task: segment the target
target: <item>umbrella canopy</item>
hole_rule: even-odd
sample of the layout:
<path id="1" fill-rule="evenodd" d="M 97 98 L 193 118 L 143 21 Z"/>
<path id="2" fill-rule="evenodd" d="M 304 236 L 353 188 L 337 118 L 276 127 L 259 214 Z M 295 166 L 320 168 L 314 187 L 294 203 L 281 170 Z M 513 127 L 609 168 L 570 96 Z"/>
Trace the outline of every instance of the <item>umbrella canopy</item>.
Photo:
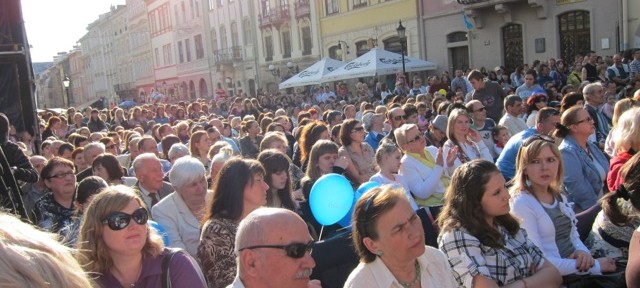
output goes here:
<path id="1" fill-rule="evenodd" d="M 121 102 L 118 106 L 118 107 L 126 109 L 136 106 L 137 104 L 136 102 L 129 100 L 128 100 Z"/>
<path id="2" fill-rule="evenodd" d="M 327 74 L 345 64 L 344 62 L 325 57 L 311 66 L 283 82 L 279 84 L 279 89 L 284 89 L 292 87 L 296 87 L 310 85 L 314 85 L 322 83 L 322 77 Z"/>
<path id="3" fill-rule="evenodd" d="M 322 78 L 322 82 L 336 81 L 340 80 L 383 75 L 394 74 L 398 72 L 402 72 L 402 55 L 379 48 L 375 48 L 361 56 L 349 62 L 345 65 L 326 75 Z M 423 60 L 408 56 L 405 56 L 404 59 L 406 72 L 429 70 L 436 70 L 436 64 L 432 62 Z"/>

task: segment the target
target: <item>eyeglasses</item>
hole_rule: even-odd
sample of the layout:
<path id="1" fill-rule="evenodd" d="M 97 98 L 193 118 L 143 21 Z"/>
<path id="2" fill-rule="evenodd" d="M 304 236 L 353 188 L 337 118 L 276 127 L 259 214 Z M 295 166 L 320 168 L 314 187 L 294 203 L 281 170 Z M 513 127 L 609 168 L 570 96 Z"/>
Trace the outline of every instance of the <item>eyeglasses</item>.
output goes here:
<path id="1" fill-rule="evenodd" d="M 423 136 L 423 134 L 422 133 L 418 133 L 413 139 L 407 141 L 406 144 L 411 144 L 411 143 L 419 141 Z"/>
<path id="2" fill-rule="evenodd" d="M 71 175 L 75 176 L 74 172 L 72 171 L 68 171 L 70 172 L 65 172 L 54 175 L 49 176 L 47 179 L 54 179 L 52 178 L 62 179 L 66 177 Z"/>
<path id="3" fill-rule="evenodd" d="M 392 120 L 393 119 L 395 121 L 400 121 L 404 119 L 405 115 L 396 115 L 398 116 L 393 116 Z"/>
<path id="4" fill-rule="evenodd" d="M 364 131 L 364 128 L 362 127 L 354 127 L 352 131 L 353 132 L 360 132 Z"/>
<path id="5" fill-rule="evenodd" d="M 593 120 L 590 116 L 586 116 L 588 117 L 584 119 L 576 122 L 574 123 L 575 125 L 580 124 L 584 122 L 591 122 Z"/>
<path id="6" fill-rule="evenodd" d="M 305 256 L 306 252 L 312 253 L 313 246 L 315 242 L 310 240 L 307 244 L 303 243 L 295 242 L 290 244 L 284 245 L 260 245 L 245 247 L 238 250 L 239 251 L 255 249 L 262 248 L 268 248 L 281 249 L 285 251 L 287 256 L 295 259 L 299 259 Z"/>
<path id="7" fill-rule="evenodd" d="M 537 140 L 543 140 L 543 141 L 555 144 L 555 139 L 552 137 L 547 135 L 541 134 L 535 134 L 525 139 L 522 145 L 522 147 L 525 147 L 529 145 L 533 142 Z"/>
<path id="8" fill-rule="evenodd" d="M 146 224 L 149 218 L 147 209 L 141 207 L 138 208 L 131 214 L 124 213 L 119 211 L 111 213 L 107 218 L 102 221 L 103 224 L 108 224 L 109 228 L 114 231 L 118 231 L 123 229 L 129 226 L 131 219 L 133 219 L 137 224 L 142 225 Z"/>
<path id="9" fill-rule="evenodd" d="M 487 110 L 486 109 L 486 107 L 482 106 L 484 107 L 478 108 L 479 109 L 472 111 L 475 112 L 479 112 Z"/>

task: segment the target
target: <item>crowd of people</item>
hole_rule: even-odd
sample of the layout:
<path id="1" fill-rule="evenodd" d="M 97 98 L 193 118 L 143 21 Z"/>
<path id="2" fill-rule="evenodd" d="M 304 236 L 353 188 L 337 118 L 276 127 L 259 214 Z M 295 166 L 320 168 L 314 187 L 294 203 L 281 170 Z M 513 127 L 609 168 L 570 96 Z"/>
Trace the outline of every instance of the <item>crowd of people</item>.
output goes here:
<path id="1" fill-rule="evenodd" d="M 317 241 L 348 234 L 360 263 L 339 283 L 345 287 L 589 287 L 640 286 L 640 152 L 640 49 L 625 58 L 620 54 L 603 58 L 591 52 L 569 60 L 552 59 L 526 64 L 509 71 L 499 66 L 492 70 L 481 69 L 427 76 L 417 73 L 410 80 L 398 73 L 393 81 L 360 81 L 351 90 L 346 83 L 309 87 L 283 94 L 229 97 L 173 103 L 145 103 L 126 110 L 118 107 L 102 110 L 69 108 L 62 115 L 49 111 L 39 114 L 42 143 L 37 148 L 29 132 L 17 134 L 5 115 L 0 115 L 0 145 L 12 179 L 22 185 L 20 194 L 3 193 L 5 208 L 31 224 L 5 226 L 16 219 L 0 214 L 0 254 L 19 254 L 18 247 L 71 263 L 65 269 L 80 267 L 64 279 L 48 280 L 55 275 L 30 275 L 35 283 L 60 281 L 104 287 L 158 287 L 172 283 L 181 287 L 329 287 L 311 277 L 316 262 L 310 254 Z M 323 226 L 316 220 L 308 200 L 315 183 L 330 172 L 343 175 L 355 189 L 373 181 L 382 185 L 365 192 L 355 203 L 349 228 L 341 224 Z M 45 235 L 37 242 L 20 240 L 21 234 Z M 9 268 L 19 272 L 27 268 L 16 266 Z"/>

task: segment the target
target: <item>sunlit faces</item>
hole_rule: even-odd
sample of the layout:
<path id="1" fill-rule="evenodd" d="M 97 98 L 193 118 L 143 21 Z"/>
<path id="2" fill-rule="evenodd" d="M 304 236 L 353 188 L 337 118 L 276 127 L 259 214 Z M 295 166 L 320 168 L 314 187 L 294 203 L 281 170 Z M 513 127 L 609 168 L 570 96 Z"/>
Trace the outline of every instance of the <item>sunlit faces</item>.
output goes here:
<path id="1" fill-rule="evenodd" d="M 533 75 L 529 74 L 526 74 L 524 78 L 526 87 L 530 87 L 534 85 L 534 83 L 535 79 Z"/>
<path id="2" fill-rule="evenodd" d="M 106 224 L 104 224 L 102 238 L 110 253 L 111 254 L 128 254 L 140 252 L 144 246 L 147 240 L 148 228 L 147 224 L 137 224 L 135 221 L 131 220 L 128 226 L 122 230 L 114 231 Z M 125 208 L 119 211 L 129 214 L 131 214 L 137 209 L 141 207 L 141 205 L 136 199 L 131 199 Z"/>
<path id="3" fill-rule="evenodd" d="M 321 155 L 318 159 L 318 164 L 317 164 L 319 169 L 323 174 L 332 173 L 334 164 L 338 157 L 338 153 L 329 153 Z"/>
<path id="4" fill-rule="evenodd" d="M 286 144 L 282 141 L 279 141 L 275 140 L 277 141 L 272 141 L 267 149 L 275 149 L 283 153 L 283 154 L 287 154 L 287 150 L 288 148 Z"/>
<path id="5" fill-rule="evenodd" d="M 162 170 L 162 165 L 159 160 L 155 159 L 144 159 L 141 165 L 141 169 L 135 171 L 138 179 L 141 185 L 146 189 L 150 191 L 157 191 L 162 188 L 163 184 L 163 180 L 164 174 Z"/>
<path id="6" fill-rule="evenodd" d="M 93 175 L 100 177 L 106 181 L 108 182 L 111 180 L 107 171 L 106 168 L 99 164 L 98 164 L 94 166 L 92 170 L 93 171 Z"/>
<path id="7" fill-rule="evenodd" d="M 249 205 L 251 207 L 257 208 L 261 206 L 266 205 L 267 201 L 267 192 L 269 188 L 268 184 L 264 180 L 264 176 L 259 173 L 254 175 L 252 181 L 245 186 L 244 197 L 244 201 L 245 205 Z"/>
<path id="8" fill-rule="evenodd" d="M 507 129 L 500 129 L 500 130 L 496 136 L 495 135 L 495 140 L 497 140 L 496 144 L 497 143 L 507 144 L 505 143 L 507 143 L 511 136 L 508 131 Z"/>
<path id="9" fill-rule="evenodd" d="M 211 139 L 208 135 L 201 136 L 197 144 L 198 150 L 202 152 L 203 151 L 205 152 L 205 156 L 209 148 L 212 144 L 212 140 Z"/>
<path id="10" fill-rule="evenodd" d="M 454 120 L 453 125 L 453 135 L 459 140 L 463 140 L 469 132 L 470 126 L 470 120 L 467 116 L 462 114 L 463 115 L 460 115 Z"/>
<path id="11" fill-rule="evenodd" d="M 329 131 L 327 130 L 329 129 L 326 129 L 320 134 L 319 139 L 320 140 L 331 140 Z"/>
<path id="12" fill-rule="evenodd" d="M 405 150 L 409 152 L 416 153 L 418 153 L 423 150 L 426 145 L 426 141 L 423 134 L 415 127 L 413 127 L 407 131 L 405 135 L 406 139 L 406 144 L 403 145 Z"/>
<path id="13" fill-rule="evenodd" d="M 555 180 L 558 172 L 559 160 L 550 147 L 544 146 L 540 151 L 539 155 L 529 160 L 525 168 L 525 174 L 533 186 L 547 187 Z"/>
<path id="14" fill-rule="evenodd" d="M 271 181 L 272 189 L 279 190 L 284 189 L 286 185 L 289 180 L 289 175 L 287 170 L 283 170 L 271 174 L 270 177 L 271 177 Z"/>
<path id="15" fill-rule="evenodd" d="M 418 122 L 418 114 L 416 113 L 414 113 L 405 118 L 405 122 L 409 124 L 417 124 Z"/>
<path id="16" fill-rule="evenodd" d="M 384 155 L 383 160 L 384 165 L 389 165 L 386 167 L 390 167 L 392 169 L 391 172 L 394 173 L 398 173 L 401 163 L 402 153 L 398 150 L 396 150 L 392 152 Z"/>
<path id="17" fill-rule="evenodd" d="M 52 191 L 55 197 L 65 198 L 65 199 L 73 197 L 74 193 L 75 193 L 76 179 L 73 168 L 65 165 L 56 165 L 52 170 L 45 181 L 45 185 Z"/>
<path id="18" fill-rule="evenodd" d="M 481 201 L 481 206 L 488 224 L 493 225 L 494 218 L 500 216 L 508 214 L 510 210 L 509 203 L 510 196 L 505 184 L 505 180 L 502 173 L 491 173 L 490 179 L 484 187 L 484 192 Z"/>
<path id="19" fill-rule="evenodd" d="M 357 142 L 363 142 L 366 135 L 364 128 L 361 123 L 359 123 L 355 125 L 351 131 L 350 137 L 352 141 Z"/>
<path id="20" fill-rule="evenodd" d="M 471 78 L 469 81 L 474 89 L 477 90 L 483 89 L 485 84 L 483 80 L 479 80 Z"/>
<path id="21" fill-rule="evenodd" d="M 180 188 L 175 190 L 183 199 L 185 203 L 201 203 L 204 201 L 207 190 L 207 181 L 204 175 L 202 175 L 190 183 L 187 184 L 182 187 L 178 187 Z"/>
<path id="22" fill-rule="evenodd" d="M 576 116 L 577 121 L 571 125 L 573 131 L 582 135 L 591 135 L 595 130 L 595 125 L 594 121 L 590 116 L 586 109 L 580 109 L 577 113 L 577 118 Z"/>
<path id="23" fill-rule="evenodd" d="M 406 263 L 407 260 L 414 259 L 423 254 L 425 250 L 424 232 L 420 218 L 415 213 L 406 199 L 399 199 L 395 206 L 387 212 L 381 215 L 377 220 L 375 226 L 378 236 L 378 240 L 373 240 L 368 237 L 364 237 L 365 244 L 370 251 L 374 253 L 379 250 L 383 255 L 382 257 L 390 260 L 394 263 Z"/>

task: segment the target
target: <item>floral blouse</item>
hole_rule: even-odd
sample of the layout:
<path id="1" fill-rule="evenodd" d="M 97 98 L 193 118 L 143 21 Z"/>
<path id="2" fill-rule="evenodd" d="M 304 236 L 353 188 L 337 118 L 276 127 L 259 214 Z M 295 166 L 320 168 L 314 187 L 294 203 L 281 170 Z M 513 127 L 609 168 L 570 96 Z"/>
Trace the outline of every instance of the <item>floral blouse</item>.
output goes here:
<path id="1" fill-rule="evenodd" d="M 236 272 L 236 256 L 234 252 L 234 243 L 237 230 L 238 224 L 229 219 L 219 218 L 212 218 L 205 223 L 202 230 L 200 238 L 200 243 L 197 249 L 197 258 L 210 288 L 225 287 L 233 282 Z"/>

